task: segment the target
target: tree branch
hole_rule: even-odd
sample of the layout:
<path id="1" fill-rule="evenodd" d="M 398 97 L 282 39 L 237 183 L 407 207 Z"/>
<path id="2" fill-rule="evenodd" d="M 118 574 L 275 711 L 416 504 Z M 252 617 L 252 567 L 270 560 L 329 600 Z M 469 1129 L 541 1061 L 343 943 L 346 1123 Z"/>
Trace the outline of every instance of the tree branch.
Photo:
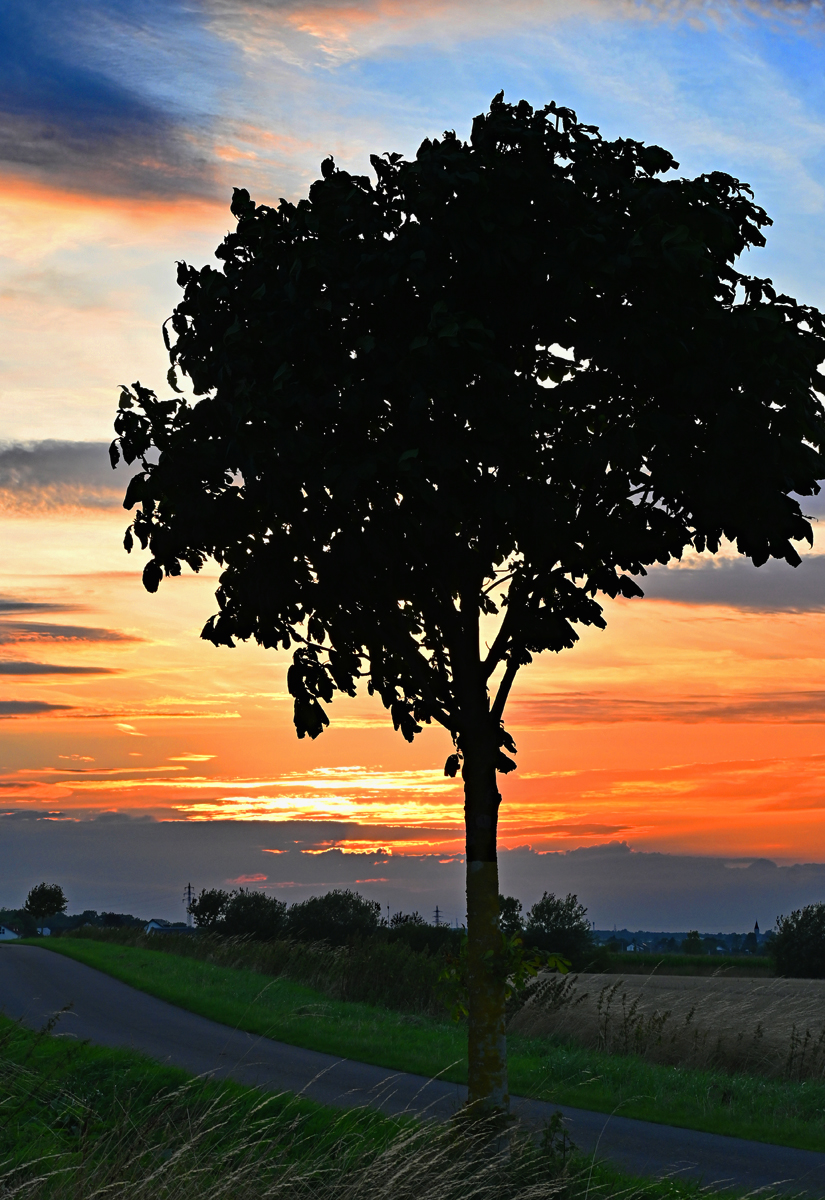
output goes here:
<path id="1" fill-rule="evenodd" d="M 501 722 L 508 697 L 520 665 L 512 655 L 508 660 L 506 669 L 491 709 L 491 717 L 496 726 Z"/>

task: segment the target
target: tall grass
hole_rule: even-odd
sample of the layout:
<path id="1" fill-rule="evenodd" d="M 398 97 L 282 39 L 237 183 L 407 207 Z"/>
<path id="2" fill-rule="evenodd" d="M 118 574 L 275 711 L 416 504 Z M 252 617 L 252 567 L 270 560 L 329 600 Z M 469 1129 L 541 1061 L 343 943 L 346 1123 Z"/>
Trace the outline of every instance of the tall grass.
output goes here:
<path id="1" fill-rule="evenodd" d="M 653 1062 L 675 1066 L 747 1073 L 791 1080 L 825 1080 L 825 980 L 750 980 L 720 976 L 713 978 L 654 976 L 625 980 L 612 975 L 566 976 L 542 975 L 521 996 L 525 1003 L 509 1022 L 512 1031 L 530 1037 L 553 1036 L 613 1054 L 634 1054 Z"/>
<path id="2" fill-rule="evenodd" d="M 401 1011 L 442 1015 L 447 1012 L 437 983 L 445 961 L 442 955 L 413 950 L 403 941 L 356 941 L 346 946 L 332 947 L 324 943 L 309 943 L 290 940 L 256 941 L 246 937 L 223 937 L 202 932 L 197 935 L 147 934 L 140 930 L 84 927 L 63 936 L 67 938 L 110 942 L 202 960 L 219 966 L 251 970 L 267 976 L 286 978 L 307 985 L 336 999 L 367 1003 Z"/>
<path id="3" fill-rule="evenodd" d="M 339 1112 L 288 1096 L 266 1096 L 252 1089 L 193 1079 L 127 1051 L 107 1050 L 30 1032 L 0 1018 L 0 1196 L 5 1200 L 574 1200 L 581 1195 L 661 1195 L 658 1185 L 617 1188 L 610 1173 L 575 1158 L 557 1120 L 538 1141 L 517 1128 L 502 1129 L 500 1124 L 464 1121 L 442 1128 L 362 1110 Z"/>

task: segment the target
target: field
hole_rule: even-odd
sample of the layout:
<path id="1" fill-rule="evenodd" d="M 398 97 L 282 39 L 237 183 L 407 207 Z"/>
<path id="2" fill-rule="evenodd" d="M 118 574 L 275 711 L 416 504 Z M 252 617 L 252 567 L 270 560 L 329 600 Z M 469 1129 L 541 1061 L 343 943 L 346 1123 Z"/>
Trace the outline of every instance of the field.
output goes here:
<path id="1" fill-rule="evenodd" d="M 553 974 L 540 979 L 529 1002 L 511 1020 L 511 1030 L 527 1037 L 560 1037 L 595 1049 L 638 1055 L 651 1061 L 680 1067 L 713 1068 L 794 1080 L 822 1080 L 825 1076 L 825 981 L 777 978 L 766 980 L 737 978 L 724 975 L 709 978 L 663 975 L 617 977 L 611 974 L 561 977 Z"/>
<path id="2" fill-rule="evenodd" d="M 342 1113 L 287 1096 L 268 1096 L 234 1084 L 199 1081 L 129 1051 L 100 1048 L 26 1030 L 0 1016 L 0 1194 L 7 1200 L 83 1200 L 105 1196 L 118 1200 L 301 1200 L 465 1200 L 543 1200 L 698 1200 L 709 1193 L 693 1183 L 637 1181 L 566 1151 L 551 1132 L 537 1143 L 516 1132 L 491 1139 L 490 1130 L 437 1129 L 360 1110 Z"/>
<path id="3" fill-rule="evenodd" d="M 713 976 L 723 973 L 727 978 L 765 978 L 774 976 L 772 960 L 762 956 L 743 956 L 664 954 L 646 952 L 628 953 L 610 954 L 608 971 L 613 974 L 646 974 L 657 973 L 669 975 Z"/>
<path id="4" fill-rule="evenodd" d="M 315 988 L 283 978 L 264 979 L 259 972 L 222 966 L 174 954 L 94 940 L 61 938 L 50 943 L 50 950 L 64 953 L 171 1002 L 221 1022 L 298 1045 L 397 1069 L 462 1081 L 466 1080 L 466 1034 L 463 1026 L 429 1016 L 336 999 Z M 530 1036 L 517 1030 L 517 1020 L 509 1038 L 510 1085 L 513 1093 L 576 1106 L 808 1149 L 825 1150 L 825 1083 L 817 1079 L 805 1081 L 729 1072 L 718 1068 L 694 1069 L 649 1061 L 640 1055 L 609 1052 L 554 1035 Z M 14 953 L 14 946 L 0 948 L 0 953 Z"/>

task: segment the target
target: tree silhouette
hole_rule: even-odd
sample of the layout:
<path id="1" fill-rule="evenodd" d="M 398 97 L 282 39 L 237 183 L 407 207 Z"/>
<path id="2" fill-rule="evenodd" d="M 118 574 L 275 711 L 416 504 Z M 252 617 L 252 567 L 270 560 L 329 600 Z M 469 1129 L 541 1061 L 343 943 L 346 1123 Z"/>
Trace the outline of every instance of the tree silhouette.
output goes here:
<path id="1" fill-rule="evenodd" d="M 41 927 L 47 918 L 65 912 L 67 905 L 67 900 L 61 886 L 43 882 L 30 889 L 24 907 L 24 911 L 30 914 Z"/>
<path id="2" fill-rule="evenodd" d="M 823 410 L 815 390 L 825 334 L 822 315 L 733 268 L 743 250 L 761 245 L 768 218 L 745 185 L 725 174 L 659 179 L 679 166 L 667 151 L 628 140 L 607 141 L 567 108 L 506 104 L 500 94 L 463 143 L 453 132 L 422 144 L 412 162 L 394 154 L 371 158 L 376 180 L 341 171 L 327 158 L 306 199 L 269 208 L 236 189 L 231 206 L 238 225 L 217 250 L 222 268 L 178 266 L 184 296 L 171 318 L 169 384 L 177 392 L 176 368 L 188 375 L 198 400 L 162 399 L 138 384 L 122 393 L 111 457 L 141 464 L 123 503 L 140 507 L 124 541 L 151 550 L 142 578 L 150 591 L 187 564 L 197 572 L 210 556 L 222 566 L 217 606 L 201 635 L 219 647 L 247 639 L 293 652 L 288 678 L 298 736 L 317 737 L 330 721 L 324 706 L 365 679 L 407 741 L 432 721 L 444 726 L 455 744 L 444 770 L 463 777 L 466 820 L 470 1098 L 482 1110 L 507 1107 L 503 977 L 512 959 L 498 926 L 497 773 L 514 770 L 515 743 L 502 722 L 516 672 L 539 652 L 572 647 L 578 625 L 605 625 L 597 595 L 636 597 L 645 566 L 680 556 L 686 546 L 716 552 L 726 537 L 758 566 L 772 556 L 799 563 L 793 542 L 812 535 L 793 493 L 811 495 L 823 474 Z M 487 649 L 482 644 L 481 621 L 497 623 Z"/>

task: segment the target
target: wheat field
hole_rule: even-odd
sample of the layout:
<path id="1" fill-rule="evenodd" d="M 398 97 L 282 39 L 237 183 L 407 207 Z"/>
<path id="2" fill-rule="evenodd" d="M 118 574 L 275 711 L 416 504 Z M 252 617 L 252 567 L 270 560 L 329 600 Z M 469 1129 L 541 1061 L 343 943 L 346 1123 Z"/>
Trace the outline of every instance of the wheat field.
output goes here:
<path id="1" fill-rule="evenodd" d="M 677 1066 L 712 1067 L 798 1080 L 825 1078 L 825 980 L 755 979 L 653 975 L 624 978 L 606 974 L 576 975 L 541 974 L 527 990 L 526 1000 L 510 1020 L 509 1031 L 532 1037 L 557 1036 L 612 1053 L 637 1054 L 649 1060 Z"/>

